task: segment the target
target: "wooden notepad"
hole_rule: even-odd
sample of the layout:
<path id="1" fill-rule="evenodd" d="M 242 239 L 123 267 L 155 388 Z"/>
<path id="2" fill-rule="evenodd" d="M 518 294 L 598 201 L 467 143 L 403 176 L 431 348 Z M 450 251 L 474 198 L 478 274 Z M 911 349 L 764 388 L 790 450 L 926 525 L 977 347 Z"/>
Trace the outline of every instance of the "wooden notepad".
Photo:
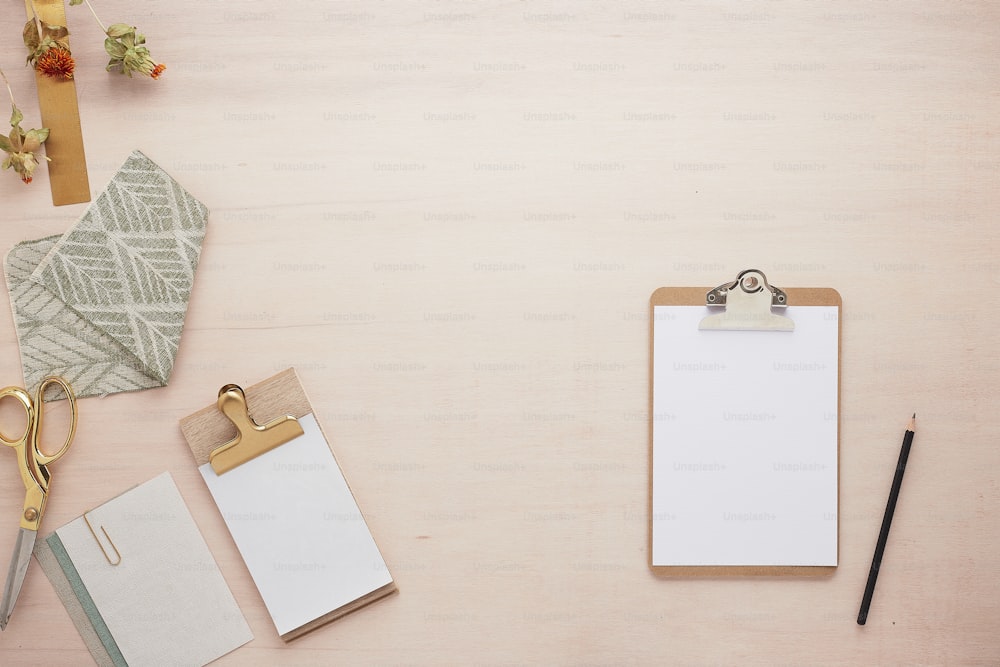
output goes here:
<path id="1" fill-rule="evenodd" d="M 316 418 L 293 368 L 239 392 L 256 425 L 238 425 L 245 442 L 268 430 L 257 425 L 288 415 L 298 422 L 302 433 L 219 474 L 219 456 L 212 461 L 212 454 L 239 433 L 233 422 L 220 409 L 221 402 L 182 419 L 180 425 L 202 474 L 261 595 L 281 639 L 288 641 L 395 591 L 395 584 Z"/>
<path id="2" fill-rule="evenodd" d="M 834 289 L 771 289 L 761 273 L 741 273 L 737 281 L 714 288 L 662 288 L 655 291 L 650 300 L 650 566 L 660 575 L 813 575 L 831 573 L 838 563 L 839 344 L 841 299 Z M 722 311 L 708 304 L 728 297 Z M 748 293 L 741 282 L 751 278 L 755 289 Z"/>

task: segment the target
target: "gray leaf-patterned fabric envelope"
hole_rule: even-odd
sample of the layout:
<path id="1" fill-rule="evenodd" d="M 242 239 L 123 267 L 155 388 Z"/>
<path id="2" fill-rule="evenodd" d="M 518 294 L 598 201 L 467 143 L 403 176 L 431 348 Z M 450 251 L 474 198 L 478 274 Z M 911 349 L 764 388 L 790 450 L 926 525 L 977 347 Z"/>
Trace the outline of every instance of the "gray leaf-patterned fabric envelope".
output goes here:
<path id="1" fill-rule="evenodd" d="M 74 227 L 64 235 L 23 242 L 12 249 L 5 258 L 4 269 L 13 311 L 26 387 L 36 387 L 47 374 L 65 376 L 80 397 L 165 386 L 170 376 L 181 336 L 193 281 L 206 229 L 208 209 L 141 152 L 135 150 Z"/>

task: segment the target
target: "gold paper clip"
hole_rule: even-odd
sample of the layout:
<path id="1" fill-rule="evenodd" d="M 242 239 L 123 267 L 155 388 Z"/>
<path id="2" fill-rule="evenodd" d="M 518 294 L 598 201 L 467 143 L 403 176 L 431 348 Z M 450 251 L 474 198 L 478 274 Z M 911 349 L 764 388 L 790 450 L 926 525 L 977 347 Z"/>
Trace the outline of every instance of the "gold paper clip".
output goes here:
<path id="1" fill-rule="evenodd" d="M 233 423 L 237 430 L 237 436 L 229 442 L 210 452 L 209 461 L 216 474 L 220 475 L 297 437 L 303 435 L 304 431 L 294 416 L 286 415 L 275 419 L 263 425 L 258 425 L 249 414 L 243 389 L 235 384 L 229 384 L 222 387 L 219 392 L 218 405 L 220 411 Z"/>
<path id="2" fill-rule="evenodd" d="M 111 539 L 103 525 L 100 528 L 104 536 L 113 549 L 117 559 L 118 560 L 112 561 L 103 543 L 95 531 L 89 520 L 87 513 L 83 513 L 83 518 L 93 536 L 97 542 L 103 554 L 110 565 L 115 566 L 119 565 L 123 559 L 117 547 Z"/>

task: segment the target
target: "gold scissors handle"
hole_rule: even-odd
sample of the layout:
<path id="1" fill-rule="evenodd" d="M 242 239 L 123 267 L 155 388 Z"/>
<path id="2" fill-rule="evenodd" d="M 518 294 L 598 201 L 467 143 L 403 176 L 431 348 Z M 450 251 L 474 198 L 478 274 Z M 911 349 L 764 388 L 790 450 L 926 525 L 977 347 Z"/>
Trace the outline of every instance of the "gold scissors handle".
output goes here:
<path id="1" fill-rule="evenodd" d="M 26 411 L 27 424 L 24 432 L 18 439 L 12 439 L 0 431 L 0 442 L 16 449 L 20 472 L 26 491 L 21 527 L 31 530 L 37 530 L 46 504 L 50 474 L 45 466 L 63 456 L 69 448 L 75 434 L 77 419 L 75 396 L 69 384 L 60 377 L 51 376 L 45 378 L 36 390 L 34 400 L 25 390 L 18 387 L 7 387 L 0 390 L 0 401 L 7 397 L 16 399 Z M 70 408 L 70 426 L 64 444 L 54 454 L 46 454 L 40 447 L 41 424 L 44 411 L 44 392 L 51 385 L 59 385 L 65 392 Z"/>
<path id="2" fill-rule="evenodd" d="M 77 424 L 77 414 L 76 399 L 71 387 L 63 378 L 56 376 L 50 376 L 43 379 L 36 392 L 34 402 L 36 414 L 34 433 L 32 435 L 32 447 L 35 459 L 39 465 L 45 466 L 59 459 L 67 452 L 74 438 Z M 54 453 L 50 455 L 43 452 L 40 446 L 41 426 L 43 419 L 45 390 L 52 385 L 57 385 L 61 387 L 68 402 L 70 413 L 70 424 L 65 440 L 60 448 Z"/>
<path id="3" fill-rule="evenodd" d="M 12 447 L 17 447 L 27 444 L 31 432 L 37 420 L 36 414 L 33 401 L 30 395 L 22 388 L 12 386 L 0 389 L 0 400 L 7 398 L 14 398 L 19 402 L 25 411 L 27 420 L 25 432 L 20 436 L 16 438 L 10 438 L 0 430 L 0 441 L 5 445 Z"/>

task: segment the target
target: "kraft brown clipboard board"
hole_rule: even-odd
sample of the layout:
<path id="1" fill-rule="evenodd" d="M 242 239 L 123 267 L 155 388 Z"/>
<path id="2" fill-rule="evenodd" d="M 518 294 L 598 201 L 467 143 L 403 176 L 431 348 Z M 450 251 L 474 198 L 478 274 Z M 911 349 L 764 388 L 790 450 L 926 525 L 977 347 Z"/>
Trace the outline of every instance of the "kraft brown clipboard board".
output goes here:
<path id="1" fill-rule="evenodd" d="M 672 577 L 769 576 L 817 576 L 833 574 L 839 561 L 839 485 L 841 314 L 842 300 L 837 291 L 830 288 L 772 288 L 759 270 L 749 270 L 741 273 L 736 280 L 716 287 L 663 287 L 654 291 L 650 298 L 650 352 L 648 412 L 649 491 L 648 504 L 648 563 L 654 574 Z M 674 459 L 664 454 L 664 433 L 672 431 L 661 424 L 672 424 L 682 417 L 662 409 L 663 391 L 658 395 L 659 407 L 654 398 L 657 375 L 657 333 L 657 318 L 671 317 L 671 327 L 675 313 L 684 313 L 683 317 L 704 319 L 706 315 L 717 312 L 717 308 L 709 308 L 710 303 L 721 295 L 724 304 L 727 287 L 731 295 L 747 296 L 739 287 L 744 276 L 759 278 L 762 283 L 758 288 L 772 302 L 753 307 L 768 311 L 760 317 L 784 317 L 769 313 L 806 313 L 800 306 L 822 306 L 826 308 L 808 313 L 812 318 L 822 313 L 822 321 L 815 326 L 826 330 L 823 346 L 834 348 L 826 353 L 835 356 L 835 388 L 826 387 L 825 404 L 835 411 L 835 416 L 829 414 L 829 410 L 815 419 L 820 431 L 826 434 L 825 463 L 812 463 L 809 455 L 789 459 L 763 460 L 761 468 L 765 475 L 773 473 L 781 484 L 793 480 L 809 484 L 813 478 L 826 481 L 827 496 L 818 503 L 831 508 L 812 518 L 828 541 L 831 528 L 833 545 L 824 547 L 827 560 L 821 564 L 804 563 L 726 562 L 670 555 L 665 557 L 662 552 L 672 552 L 672 546 L 664 547 L 664 536 L 691 535 L 692 531 L 674 528 L 686 521 L 692 505 L 676 502 L 677 511 L 663 509 L 672 506 L 665 498 L 678 488 L 686 488 L 683 484 L 668 486 L 666 495 L 657 484 L 663 484 L 689 473 L 696 481 L 692 484 L 703 485 L 707 494 L 714 484 L 726 491 L 727 474 L 740 469 L 740 460 L 734 465 L 698 450 L 699 442 L 684 450 L 687 454 Z M 690 366 L 674 362 L 674 368 L 660 374 L 660 379 L 671 377 L 679 382 L 672 382 L 671 392 L 688 391 L 685 382 L 700 383 L 712 381 L 713 371 L 720 370 L 719 377 L 724 377 L 727 370 L 707 357 L 691 360 Z M 753 527 L 746 531 L 751 536 L 745 543 L 755 544 L 753 536 L 755 527 L 770 529 L 776 517 L 772 512 L 757 512 L 742 505 L 740 510 L 731 512 L 732 525 Z M 724 414 L 723 419 L 732 417 L 734 433 L 747 435 L 745 439 L 739 434 L 736 439 L 741 447 L 753 447 L 756 412 L 733 412 Z M 740 338 L 738 345 L 751 347 L 758 341 L 765 340 L 768 345 L 790 340 L 786 331 L 753 331 L 754 340 Z M 807 362 L 774 362 L 775 373 L 786 369 L 790 372 L 800 371 L 807 376 L 813 367 Z M 703 538 L 710 544 L 713 538 L 711 527 L 706 526 L 702 535 L 699 525 L 694 526 L 695 542 Z M 717 338 L 716 343 L 721 340 L 736 341 L 735 336 L 744 336 L 751 331 L 724 331 L 725 338 Z M 766 411 L 760 413 L 760 421 L 777 421 L 778 417 Z M 664 338 L 660 330 L 660 353 L 665 359 L 671 355 L 663 352 Z M 686 306 L 695 308 L 656 310 L 661 306 Z M 718 451 L 732 451 L 733 438 Z M 743 327 L 737 323 L 736 327 L 718 326 L 717 322 L 708 328 L 730 329 Z M 656 460 L 656 436 L 660 445 L 660 458 Z M 673 470 L 662 473 L 667 462 L 671 463 Z M 725 395 L 729 387 L 719 386 L 720 395 Z M 798 330 L 806 335 L 807 327 L 802 326 Z M 829 486 L 834 485 L 831 499 Z M 818 522 L 828 522 L 825 527 Z M 695 499 L 701 491 L 696 490 Z M 711 337 L 717 332 L 708 332 Z M 817 372 L 826 372 L 817 367 Z M 749 423 L 740 423 L 741 418 Z"/>

